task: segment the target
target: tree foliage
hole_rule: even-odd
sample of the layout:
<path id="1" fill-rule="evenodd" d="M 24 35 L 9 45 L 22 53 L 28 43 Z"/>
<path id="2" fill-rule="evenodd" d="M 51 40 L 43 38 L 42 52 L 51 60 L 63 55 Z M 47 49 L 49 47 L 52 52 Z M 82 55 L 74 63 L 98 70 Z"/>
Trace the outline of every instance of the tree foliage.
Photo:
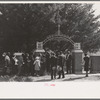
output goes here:
<path id="1" fill-rule="evenodd" d="M 5 51 L 6 50 L 11 50 L 15 51 L 28 48 L 28 50 L 33 50 L 31 49 L 35 48 L 36 41 L 43 41 L 48 35 L 53 34 L 57 31 L 57 11 L 59 7 L 59 13 L 61 21 L 61 31 L 62 33 L 67 35 L 68 36 L 75 42 L 81 42 L 83 51 L 84 50 L 90 50 L 95 48 L 99 48 L 100 44 L 100 32 L 99 28 L 100 24 L 98 20 L 98 19 L 100 16 L 96 16 L 94 15 L 94 11 L 92 8 L 93 5 L 91 4 L 0 4 L 0 28 L 1 44 Z"/>

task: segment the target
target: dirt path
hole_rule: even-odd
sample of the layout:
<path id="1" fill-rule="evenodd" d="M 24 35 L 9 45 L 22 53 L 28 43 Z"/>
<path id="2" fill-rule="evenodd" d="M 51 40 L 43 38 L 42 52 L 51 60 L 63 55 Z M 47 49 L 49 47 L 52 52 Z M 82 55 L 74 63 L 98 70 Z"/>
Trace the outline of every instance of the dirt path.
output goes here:
<path id="1" fill-rule="evenodd" d="M 100 73 L 96 74 L 89 74 L 89 77 L 85 77 L 85 74 L 76 74 L 78 75 L 74 74 L 69 74 L 67 75 L 66 73 L 65 78 L 58 79 L 52 80 L 51 79 L 50 75 L 40 76 L 38 77 L 34 76 L 36 77 L 30 76 L 25 77 L 27 76 L 0 76 L 0 82 L 61 82 L 76 81 L 81 81 L 79 82 L 84 81 L 100 81 Z"/>

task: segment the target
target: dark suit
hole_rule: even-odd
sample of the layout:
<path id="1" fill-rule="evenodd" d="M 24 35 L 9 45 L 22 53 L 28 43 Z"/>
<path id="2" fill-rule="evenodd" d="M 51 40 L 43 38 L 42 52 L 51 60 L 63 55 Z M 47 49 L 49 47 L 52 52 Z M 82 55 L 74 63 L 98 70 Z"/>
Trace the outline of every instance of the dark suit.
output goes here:
<path id="1" fill-rule="evenodd" d="M 70 72 L 71 75 L 71 70 L 72 58 L 71 54 L 68 54 L 67 57 L 66 65 L 67 67 L 67 74 Z"/>
<path id="2" fill-rule="evenodd" d="M 53 56 L 52 56 L 50 60 L 51 64 L 51 79 L 53 79 L 53 75 L 55 79 L 56 77 L 56 72 L 57 62 L 57 58 Z"/>
<path id="3" fill-rule="evenodd" d="M 88 77 L 89 65 L 89 57 L 87 56 L 84 57 L 85 64 L 84 65 L 84 69 L 86 72 L 86 77 Z"/>
<path id="4" fill-rule="evenodd" d="M 89 57 L 85 56 L 87 57 L 84 57 L 85 64 L 84 65 L 84 69 L 85 71 L 89 71 Z"/>
<path id="5" fill-rule="evenodd" d="M 64 59 L 61 55 L 59 56 L 58 57 L 58 64 L 62 69 L 62 70 L 58 72 L 59 76 L 58 78 L 61 78 L 61 74 L 62 74 L 62 78 L 66 77 L 64 75 L 63 65 L 64 67 Z"/>

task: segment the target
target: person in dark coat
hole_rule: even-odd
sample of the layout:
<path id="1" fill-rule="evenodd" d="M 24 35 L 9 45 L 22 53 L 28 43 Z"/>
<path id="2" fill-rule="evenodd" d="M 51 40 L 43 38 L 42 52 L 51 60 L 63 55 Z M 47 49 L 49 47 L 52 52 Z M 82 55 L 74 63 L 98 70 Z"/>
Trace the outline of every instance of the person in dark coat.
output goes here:
<path id="1" fill-rule="evenodd" d="M 56 74 L 57 62 L 57 58 L 52 52 L 50 60 L 51 64 L 51 79 L 54 79 L 52 78 L 56 79 Z"/>
<path id="2" fill-rule="evenodd" d="M 31 63 L 30 57 L 28 53 L 26 53 L 26 75 L 30 75 L 30 68 L 31 70 L 30 61 Z"/>
<path id="3" fill-rule="evenodd" d="M 67 74 L 70 73 L 71 75 L 71 70 L 72 60 L 72 56 L 70 52 L 69 50 L 66 58 L 66 64 L 67 70 Z"/>
<path id="4" fill-rule="evenodd" d="M 17 75 L 19 76 L 22 75 L 22 69 L 23 63 L 23 59 L 22 55 L 20 55 L 17 57 L 18 61 L 18 71 Z"/>
<path id="5" fill-rule="evenodd" d="M 17 74 L 18 68 L 18 60 L 14 54 L 13 54 L 11 59 L 12 65 L 12 74 L 15 75 Z"/>
<path id="6" fill-rule="evenodd" d="M 35 59 L 34 58 L 32 53 L 31 52 L 29 56 L 30 62 L 30 73 L 33 77 L 34 75 L 34 68 L 33 64 Z"/>
<path id="7" fill-rule="evenodd" d="M 59 77 L 57 78 L 60 79 L 61 78 L 61 74 L 62 74 L 62 78 L 64 78 L 65 77 L 64 72 L 64 67 L 63 69 L 64 65 L 64 60 L 65 60 L 64 56 L 61 55 L 63 55 L 62 51 L 60 55 L 58 55 L 58 62 L 57 60 L 58 65 L 60 68 L 59 72 L 58 73 Z"/>
<path id="8" fill-rule="evenodd" d="M 49 75 L 50 69 L 50 55 L 48 51 L 46 53 L 46 70 Z"/>
<path id="9" fill-rule="evenodd" d="M 10 55 L 9 57 L 8 53 L 4 53 L 3 56 L 5 60 L 5 64 L 4 73 L 10 75 L 10 71 L 11 63 Z"/>
<path id="10" fill-rule="evenodd" d="M 86 77 L 88 77 L 89 65 L 89 58 L 87 54 L 86 53 L 84 59 L 83 57 L 85 64 L 84 65 L 84 69 L 86 72 Z"/>
<path id="11" fill-rule="evenodd" d="M 23 71 L 22 70 L 24 76 L 26 73 L 26 65 L 27 61 L 26 58 L 26 54 L 24 53 L 22 54 L 23 60 L 23 67 L 22 65 Z"/>

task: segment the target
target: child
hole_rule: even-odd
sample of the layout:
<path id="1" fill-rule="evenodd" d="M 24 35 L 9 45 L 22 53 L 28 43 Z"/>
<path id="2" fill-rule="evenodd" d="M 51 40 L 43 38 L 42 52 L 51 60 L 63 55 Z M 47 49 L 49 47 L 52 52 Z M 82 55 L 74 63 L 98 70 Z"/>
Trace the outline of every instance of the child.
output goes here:
<path id="1" fill-rule="evenodd" d="M 40 66 L 40 58 L 38 57 L 36 57 L 34 62 L 35 68 L 34 67 L 36 75 L 37 76 L 39 76 Z"/>

